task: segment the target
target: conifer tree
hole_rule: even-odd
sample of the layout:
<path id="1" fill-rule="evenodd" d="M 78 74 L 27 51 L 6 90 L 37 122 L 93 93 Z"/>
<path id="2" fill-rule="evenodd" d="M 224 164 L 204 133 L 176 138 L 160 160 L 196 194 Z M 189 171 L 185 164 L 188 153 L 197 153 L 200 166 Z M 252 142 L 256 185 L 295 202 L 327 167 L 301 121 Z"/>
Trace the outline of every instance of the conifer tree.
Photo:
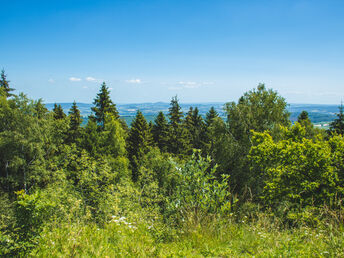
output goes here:
<path id="1" fill-rule="evenodd" d="M 339 113 L 337 113 L 337 118 L 332 122 L 330 124 L 329 132 L 331 133 L 335 133 L 339 134 L 344 135 L 344 107 L 342 102 L 341 105 L 339 107 Z"/>
<path id="2" fill-rule="evenodd" d="M 205 139 L 205 124 L 203 119 L 199 112 L 198 108 L 196 107 L 193 112 L 192 119 L 193 119 L 194 129 L 195 132 L 193 136 L 193 144 L 194 148 L 199 149 L 201 149 L 203 142 Z"/>
<path id="3" fill-rule="evenodd" d="M 37 119 L 41 119 L 45 117 L 45 116 L 48 112 L 48 110 L 43 103 L 43 101 L 44 100 L 40 99 L 36 101 L 35 100 L 34 106 L 35 116 L 39 118 Z"/>
<path id="4" fill-rule="evenodd" d="M 5 73 L 4 69 L 2 69 L 0 77 L 1 77 L 0 82 L 0 87 L 3 91 L 5 93 L 6 97 L 10 97 L 14 95 L 13 94 L 9 93 L 15 89 L 11 88 L 10 89 L 9 82 L 11 82 L 7 80 L 7 77 Z"/>
<path id="5" fill-rule="evenodd" d="M 184 122 L 185 125 L 188 130 L 191 131 L 194 125 L 193 124 L 193 107 L 190 107 L 186 115 Z"/>
<path id="6" fill-rule="evenodd" d="M 105 83 L 104 81 L 101 86 L 100 92 L 98 93 L 96 98 L 95 98 L 93 103 L 95 106 L 91 108 L 95 115 L 94 117 L 96 121 L 100 126 L 101 130 L 103 130 L 105 125 L 105 115 L 106 113 L 110 113 L 112 115 L 117 119 L 119 118 L 119 114 L 117 110 L 116 106 L 112 101 L 110 97 L 110 92 L 108 88 Z"/>
<path id="7" fill-rule="evenodd" d="M 53 111 L 54 113 L 54 118 L 57 119 L 63 119 L 67 116 L 66 115 L 63 110 L 61 106 L 62 105 L 57 105 L 55 102 Z"/>
<path id="8" fill-rule="evenodd" d="M 189 133 L 189 136 L 190 142 L 193 148 L 200 149 L 202 148 L 202 145 L 205 139 L 205 125 L 203 119 L 199 113 L 197 106 L 193 109 L 191 106 L 190 108 L 185 119 L 185 126 Z"/>
<path id="9" fill-rule="evenodd" d="M 169 112 L 170 124 L 174 127 L 176 127 L 181 124 L 183 116 L 183 111 L 182 113 L 181 108 L 178 102 L 177 96 L 174 97 L 173 96 L 170 105 Z"/>
<path id="10" fill-rule="evenodd" d="M 86 125 L 84 131 L 82 135 L 82 147 L 86 150 L 87 150 L 91 157 L 98 157 L 102 154 L 99 151 L 101 144 L 100 132 L 98 130 L 96 121 L 94 117 L 90 116 Z"/>
<path id="11" fill-rule="evenodd" d="M 147 121 L 141 112 L 137 111 L 136 117 L 134 119 L 131 125 L 129 136 L 127 140 L 128 151 L 128 155 L 132 172 L 132 178 L 135 183 L 139 177 L 139 169 L 141 164 L 143 160 L 144 155 L 148 152 L 149 148 L 152 144 L 152 138 Z"/>
<path id="12" fill-rule="evenodd" d="M 304 122 L 305 121 L 309 120 L 308 112 L 306 111 L 302 111 L 298 117 L 298 120 L 296 120 L 300 123 Z"/>
<path id="13" fill-rule="evenodd" d="M 307 111 L 302 111 L 298 117 L 298 118 L 297 122 L 303 126 L 305 128 L 306 132 L 305 137 L 311 139 L 315 137 L 316 135 L 324 133 L 323 132 L 323 130 L 314 127 L 314 126 L 309 118 L 308 113 Z"/>
<path id="14" fill-rule="evenodd" d="M 152 132 L 154 141 L 159 148 L 162 152 L 166 152 L 167 151 L 168 143 L 168 133 L 169 128 L 168 127 L 168 123 L 163 113 L 164 112 L 159 112 L 158 116 L 157 117 L 154 122 L 156 123 L 153 125 Z"/>
<path id="15" fill-rule="evenodd" d="M 177 96 L 173 97 L 170 104 L 169 113 L 169 120 L 170 118 L 169 125 L 169 141 L 168 150 L 170 153 L 177 154 L 184 154 L 189 153 L 190 147 L 189 145 L 188 132 L 182 122 L 183 114 L 181 110 L 181 108 L 178 102 Z"/>
<path id="16" fill-rule="evenodd" d="M 81 135 L 81 128 L 80 126 L 82 122 L 82 117 L 81 119 L 80 111 L 77 106 L 76 102 L 74 101 L 69 111 L 69 122 L 70 126 L 68 134 L 68 140 L 67 138 L 68 143 L 76 142 L 76 141 Z"/>
<path id="17" fill-rule="evenodd" d="M 213 133 L 212 126 L 217 118 L 219 118 L 219 116 L 217 112 L 214 107 L 211 107 L 209 111 L 206 114 L 205 122 L 204 135 L 204 140 L 202 148 L 202 152 L 205 156 L 209 155 L 211 156 L 213 150 L 214 144 Z"/>
<path id="18" fill-rule="evenodd" d="M 153 123 L 151 120 L 148 124 L 148 127 L 150 131 L 151 133 L 153 128 Z"/>
<path id="19" fill-rule="evenodd" d="M 219 116 L 217 112 L 214 107 L 211 107 L 209 111 L 206 114 L 205 122 L 207 127 L 209 127 L 213 122 L 216 117 L 220 117 Z"/>

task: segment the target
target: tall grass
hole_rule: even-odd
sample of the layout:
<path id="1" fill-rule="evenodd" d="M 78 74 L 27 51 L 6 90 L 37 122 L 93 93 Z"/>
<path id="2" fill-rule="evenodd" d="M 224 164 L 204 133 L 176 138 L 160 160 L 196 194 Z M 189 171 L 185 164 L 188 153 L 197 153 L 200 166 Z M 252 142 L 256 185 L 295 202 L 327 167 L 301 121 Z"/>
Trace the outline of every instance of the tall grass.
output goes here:
<path id="1" fill-rule="evenodd" d="M 201 221 L 190 214 L 188 220 L 179 228 L 175 230 L 161 224 L 150 224 L 143 221 L 136 223 L 131 223 L 126 217 L 121 221 L 117 218 L 111 220 L 101 228 L 94 224 L 73 224 L 51 225 L 43 230 L 39 245 L 32 251 L 31 255 L 43 257 L 142 257 L 150 256 L 167 257 L 216 257 L 249 256 L 261 257 L 276 256 L 311 257 L 315 256 L 324 257 L 344 256 L 344 228 L 335 223 L 329 223 L 313 228 L 305 225 L 293 228 L 286 228 L 268 214 L 260 213 L 252 220 L 244 218 L 240 221 L 234 218 L 221 218 L 214 216 L 205 217 Z M 166 238 L 161 238 L 161 235 L 170 235 Z"/>

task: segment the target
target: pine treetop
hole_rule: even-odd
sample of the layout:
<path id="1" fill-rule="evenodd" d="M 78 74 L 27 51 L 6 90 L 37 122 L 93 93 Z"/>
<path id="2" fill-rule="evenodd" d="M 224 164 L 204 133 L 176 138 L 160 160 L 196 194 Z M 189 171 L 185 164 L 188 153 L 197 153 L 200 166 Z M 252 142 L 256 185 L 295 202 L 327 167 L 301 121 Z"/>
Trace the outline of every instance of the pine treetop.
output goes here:
<path id="1" fill-rule="evenodd" d="M 176 96 L 172 98 L 170 105 L 169 112 L 170 124 L 172 124 L 174 126 L 181 123 L 182 122 L 183 114 L 181 110 L 181 108 L 178 102 L 177 96 Z"/>
<path id="2" fill-rule="evenodd" d="M 9 92 L 14 91 L 14 89 L 12 88 L 10 88 L 9 83 L 11 81 L 7 80 L 7 75 L 5 73 L 4 69 L 2 69 L 0 77 L 1 77 L 0 82 L 0 87 L 4 92 L 6 95 L 6 97 L 10 97 L 14 95 Z"/>
<path id="3" fill-rule="evenodd" d="M 337 113 L 337 117 L 334 121 L 330 123 L 330 132 L 334 132 L 339 134 L 344 135 L 344 107 L 342 102 L 341 105 L 339 107 L 339 113 Z"/>
<path id="4" fill-rule="evenodd" d="M 66 115 L 63 110 L 60 104 L 58 106 L 55 102 L 53 111 L 54 113 L 54 118 L 57 119 L 63 119 L 67 116 Z"/>
<path id="5" fill-rule="evenodd" d="M 82 123 L 82 119 L 81 116 L 80 111 L 77 106 L 76 102 L 74 101 L 68 113 L 70 118 L 70 126 L 71 130 L 77 130 L 81 124 Z"/>
<path id="6" fill-rule="evenodd" d="M 214 107 L 211 107 L 209 111 L 206 114 L 205 122 L 207 126 L 210 126 L 212 122 L 213 122 L 215 118 L 219 116 L 217 111 L 216 111 Z"/>
<path id="7" fill-rule="evenodd" d="M 116 106 L 112 101 L 110 97 L 110 92 L 104 81 L 101 86 L 100 92 L 97 95 L 93 103 L 95 106 L 90 109 L 95 113 L 95 118 L 96 122 L 100 125 L 103 130 L 104 128 L 105 118 L 105 114 L 108 113 L 112 114 L 117 120 L 119 118 L 119 114 L 117 110 Z"/>

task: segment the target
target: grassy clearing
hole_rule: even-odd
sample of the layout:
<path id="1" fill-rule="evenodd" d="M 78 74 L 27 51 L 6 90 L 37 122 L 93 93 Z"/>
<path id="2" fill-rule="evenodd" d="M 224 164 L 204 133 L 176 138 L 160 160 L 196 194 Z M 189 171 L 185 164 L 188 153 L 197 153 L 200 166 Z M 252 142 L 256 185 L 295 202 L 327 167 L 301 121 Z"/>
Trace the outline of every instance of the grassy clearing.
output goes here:
<path id="1" fill-rule="evenodd" d="M 149 256 L 160 257 L 228 257 L 238 256 L 249 257 L 285 256 L 302 257 L 344 257 L 344 230 L 337 226 L 330 224 L 317 228 L 303 227 L 291 229 L 282 229 L 273 223 L 268 223 L 262 219 L 254 222 L 233 222 L 229 220 L 213 220 L 202 223 L 186 223 L 182 229 L 175 230 L 162 227 L 156 228 L 143 222 L 132 224 L 124 220 L 119 222 L 112 221 L 100 228 L 94 224 L 52 225 L 43 231 L 38 247 L 31 252 L 32 256 L 48 257 L 145 257 Z"/>

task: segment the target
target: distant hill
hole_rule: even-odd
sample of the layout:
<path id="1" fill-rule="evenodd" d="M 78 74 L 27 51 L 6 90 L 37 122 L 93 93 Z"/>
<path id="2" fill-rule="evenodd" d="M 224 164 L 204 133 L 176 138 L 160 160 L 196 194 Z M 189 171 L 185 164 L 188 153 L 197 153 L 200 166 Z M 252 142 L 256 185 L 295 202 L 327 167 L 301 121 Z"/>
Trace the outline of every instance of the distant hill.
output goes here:
<path id="1" fill-rule="evenodd" d="M 289 104 L 288 110 L 291 113 L 290 118 L 292 122 L 296 121 L 299 114 L 304 110 L 308 112 L 310 118 L 313 123 L 325 123 L 331 121 L 335 118 L 338 111 L 338 105 L 309 104 L 293 104 Z M 171 103 L 157 102 L 155 103 L 143 103 L 121 104 L 116 104 L 118 110 L 121 116 L 125 119 L 129 125 L 139 109 L 145 116 L 148 121 L 153 121 L 160 110 L 166 114 Z M 180 103 L 183 112 L 186 113 L 190 106 L 198 108 L 201 115 L 204 116 L 209 110 L 213 106 L 220 115 L 222 117 L 226 117 L 223 108 L 224 103 L 215 102 L 213 103 Z M 80 110 L 82 117 L 87 118 L 91 113 L 91 108 L 94 104 L 84 103 L 77 103 L 77 105 Z M 61 105 L 65 113 L 68 113 L 72 103 L 56 103 Z M 49 110 L 53 109 L 55 103 L 47 103 L 46 105 Z"/>

